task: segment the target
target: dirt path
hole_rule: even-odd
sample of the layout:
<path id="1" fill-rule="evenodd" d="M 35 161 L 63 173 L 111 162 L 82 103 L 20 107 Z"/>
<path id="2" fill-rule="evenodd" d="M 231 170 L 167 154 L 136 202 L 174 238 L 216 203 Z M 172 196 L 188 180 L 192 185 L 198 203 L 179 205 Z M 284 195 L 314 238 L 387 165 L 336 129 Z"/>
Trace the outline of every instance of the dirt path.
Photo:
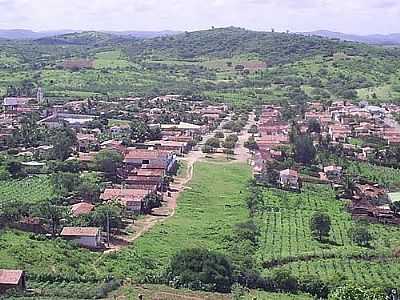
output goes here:
<path id="1" fill-rule="evenodd" d="M 152 228 L 158 223 L 166 220 L 174 215 L 176 210 L 178 198 L 180 194 L 186 187 L 188 183 L 192 180 L 194 171 L 194 166 L 197 161 L 204 157 L 204 154 L 200 151 L 191 151 L 186 157 L 179 159 L 187 163 L 186 174 L 182 177 L 176 177 L 174 183 L 171 184 L 169 190 L 169 196 L 166 192 L 164 195 L 164 201 L 162 207 L 155 209 L 153 209 L 152 214 L 145 216 L 135 222 L 127 229 L 135 233 L 125 236 L 113 237 L 108 248 L 104 253 L 106 254 L 118 251 L 130 244 Z"/>
<path id="2" fill-rule="evenodd" d="M 144 216 L 144 217 L 136 221 L 128 227 L 128 230 L 134 233 L 123 236 L 113 237 L 108 248 L 104 253 L 106 254 L 116 252 L 129 245 L 151 229 L 158 223 L 163 221 L 175 215 L 177 205 L 177 201 L 180 194 L 187 186 L 193 177 L 194 170 L 194 166 L 196 162 L 205 158 L 205 155 L 199 150 L 195 151 L 192 151 L 185 157 L 178 159 L 187 163 L 186 174 L 182 177 L 175 177 L 174 181 L 170 186 L 169 193 L 164 195 L 164 200 L 162 207 L 155 209 L 153 209 L 152 214 Z M 248 133 L 248 129 L 255 123 L 254 119 L 254 115 L 250 115 L 249 121 L 239 137 L 238 145 L 235 151 L 235 159 L 231 162 L 243 162 L 247 163 L 251 157 L 247 149 L 242 145 L 252 135 Z M 221 125 L 214 131 L 203 136 L 203 142 L 214 135 L 215 131 L 221 130 L 222 126 L 222 122 Z M 197 147 L 201 149 L 201 144 Z"/>

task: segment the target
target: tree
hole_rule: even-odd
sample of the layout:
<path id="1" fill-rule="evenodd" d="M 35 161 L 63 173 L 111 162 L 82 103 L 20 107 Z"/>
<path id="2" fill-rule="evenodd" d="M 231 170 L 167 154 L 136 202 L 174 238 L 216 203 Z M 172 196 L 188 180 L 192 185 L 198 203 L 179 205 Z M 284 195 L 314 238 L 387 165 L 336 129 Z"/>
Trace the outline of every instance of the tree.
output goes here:
<path id="1" fill-rule="evenodd" d="M 391 203 L 390 204 L 390 209 L 394 212 L 392 213 L 399 214 L 400 212 L 400 201 L 395 201 Z"/>
<path id="2" fill-rule="evenodd" d="M 253 151 L 258 149 L 258 146 L 256 141 L 254 137 L 251 136 L 244 144 L 244 147 L 250 150 L 254 150 Z"/>
<path id="3" fill-rule="evenodd" d="M 310 222 L 310 227 L 311 231 L 314 236 L 318 237 L 319 241 L 322 241 L 324 237 L 325 238 L 329 236 L 329 234 L 331 227 L 331 220 L 329 215 L 325 213 L 319 212 L 315 212 L 312 216 Z"/>
<path id="4" fill-rule="evenodd" d="M 78 192 L 80 197 L 86 201 L 95 202 L 99 200 L 99 197 L 101 193 L 101 189 L 98 183 L 89 181 L 88 180 L 84 180 L 80 185 L 78 188 Z"/>
<path id="5" fill-rule="evenodd" d="M 180 251 L 173 256 L 167 270 L 167 281 L 175 283 L 176 287 L 188 287 L 199 290 L 205 290 L 213 292 L 220 292 L 225 293 L 230 292 L 231 286 L 233 282 L 233 268 L 231 263 L 224 255 L 204 249 L 195 248 L 193 249 L 185 249 Z"/>
<path id="6" fill-rule="evenodd" d="M 66 196 L 72 193 L 72 192 L 77 191 L 82 182 L 81 178 L 80 178 L 79 174 L 64 172 L 58 172 L 60 173 L 56 173 L 51 176 L 51 181 L 53 185 L 54 189 L 58 195 L 62 196 Z"/>
<path id="7" fill-rule="evenodd" d="M 75 133 L 68 127 L 64 126 L 63 128 L 53 129 L 50 134 L 50 142 L 53 146 L 52 152 L 54 158 L 60 160 L 64 160 L 68 158 L 72 152 L 72 148 L 76 143 L 77 141 Z"/>
<path id="8" fill-rule="evenodd" d="M 213 148 L 218 148 L 220 147 L 220 143 L 219 139 L 215 138 L 209 138 L 205 143 L 206 146 L 209 146 Z"/>
<path id="9" fill-rule="evenodd" d="M 373 237 L 372 235 L 369 231 L 367 226 L 364 226 L 360 224 L 357 225 L 357 226 L 350 228 L 348 232 L 348 236 L 352 239 L 353 242 L 360 246 L 368 246 L 370 241 L 374 238 Z"/>
<path id="10" fill-rule="evenodd" d="M 230 140 L 226 140 L 222 143 L 222 147 L 226 148 L 227 149 L 234 149 L 236 145 L 236 143 Z"/>
<path id="11" fill-rule="evenodd" d="M 296 137 L 295 136 L 294 145 L 294 151 L 295 159 L 296 161 L 301 163 L 308 164 L 314 161 L 316 154 L 316 150 L 313 144 L 313 142 L 309 135 L 301 135 Z"/>
<path id="12" fill-rule="evenodd" d="M 117 203 L 111 202 L 113 203 L 108 203 L 97 206 L 95 210 L 89 215 L 90 221 L 90 226 L 101 227 L 105 231 L 107 231 L 107 226 L 108 224 L 111 231 L 113 228 L 122 228 L 123 224 L 122 217 L 122 210 L 121 206 Z"/>
<path id="13" fill-rule="evenodd" d="M 273 285 L 274 283 L 275 288 L 281 291 L 292 292 L 297 291 L 298 285 L 298 279 L 294 276 L 291 274 L 289 270 L 282 270 L 280 269 L 275 272 L 272 277 Z"/>
<path id="14" fill-rule="evenodd" d="M 106 176 L 107 177 L 116 181 L 117 171 L 121 164 L 123 160 L 122 156 L 118 151 L 114 150 L 109 150 L 105 149 L 107 150 L 102 150 L 97 153 L 95 157 L 95 166 L 96 164 L 98 170 L 104 172 Z"/>
<path id="15" fill-rule="evenodd" d="M 147 124 L 141 120 L 135 120 L 130 123 L 131 137 L 131 139 L 137 142 L 139 142 L 141 143 L 146 141 L 150 134 L 150 130 Z"/>
<path id="16" fill-rule="evenodd" d="M 66 208 L 51 204 L 50 202 L 46 202 L 48 203 L 41 204 L 38 209 L 38 216 L 44 219 L 46 219 L 48 225 L 51 229 L 52 238 L 53 237 L 55 237 L 59 227 L 60 227 L 60 223 L 62 219 L 66 217 L 67 213 Z"/>
<path id="17" fill-rule="evenodd" d="M 18 200 L 7 200 L 7 201 L 0 203 L 0 225 L 4 225 L 13 223 L 19 221 L 22 217 L 30 215 L 29 214 L 30 206 L 27 202 Z"/>
<path id="18" fill-rule="evenodd" d="M 321 127 L 320 122 L 316 119 L 310 119 L 308 123 L 308 132 L 311 133 L 311 132 L 320 133 L 321 131 Z"/>
<path id="19" fill-rule="evenodd" d="M 10 160 L 12 161 L 8 161 L 6 165 L 6 169 L 10 174 L 13 179 L 24 177 L 26 176 L 23 166 L 20 161 Z"/>

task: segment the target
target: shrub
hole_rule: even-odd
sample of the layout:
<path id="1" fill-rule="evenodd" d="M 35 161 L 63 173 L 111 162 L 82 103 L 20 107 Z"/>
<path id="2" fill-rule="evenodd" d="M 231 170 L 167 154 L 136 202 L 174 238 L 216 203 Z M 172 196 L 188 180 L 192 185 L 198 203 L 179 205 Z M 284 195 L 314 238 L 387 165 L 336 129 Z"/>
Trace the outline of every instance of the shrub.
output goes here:
<path id="1" fill-rule="evenodd" d="M 194 289 L 200 289 L 215 292 L 221 292 L 225 293 L 230 292 L 232 281 L 233 269 L 231 263 L 224 255 L 204 249 L 194 248 L 196 249 L 190 249 L 182 250 L 175 255 L 172 259 L 167 270 L 167 279 L 174 287 L 184 287 Z"/>

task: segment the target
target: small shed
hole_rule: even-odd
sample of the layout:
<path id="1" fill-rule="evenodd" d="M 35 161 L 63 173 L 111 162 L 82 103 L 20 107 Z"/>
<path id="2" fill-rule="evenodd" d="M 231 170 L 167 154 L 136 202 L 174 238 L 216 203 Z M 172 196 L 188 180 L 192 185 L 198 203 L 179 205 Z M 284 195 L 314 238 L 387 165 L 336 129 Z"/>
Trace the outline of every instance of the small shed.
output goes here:
<path id="1" fill-rule="evenodd" d="M 25 272 L 21 270 L 0 269 L 0 293 L 2 293 L 9 289 L 25 290 L 26 288 L 26 283 Z"/>
<path id="2" fill-rule="evenodd" d="M 99 248 L 102 246 L 101 236 L 101 232 L 99 228 L 95 227 L 64 227 L 61 233 L 61 237 L 66 238 L 64 239 L 70 240 L 83 247 L 92 248 L 94 249 Z"/>

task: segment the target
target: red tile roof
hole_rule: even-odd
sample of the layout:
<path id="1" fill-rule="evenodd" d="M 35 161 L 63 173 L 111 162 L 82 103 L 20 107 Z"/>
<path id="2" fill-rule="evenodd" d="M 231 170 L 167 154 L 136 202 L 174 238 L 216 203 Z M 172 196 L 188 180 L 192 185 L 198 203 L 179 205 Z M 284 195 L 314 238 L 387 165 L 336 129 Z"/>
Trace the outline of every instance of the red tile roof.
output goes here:
<path id="1" fill-rule="evenodd" d="M 76 216 L 90 213 L 94 208 L 95 206 L 91 204 L 85 202 L 81 202 L 73 205 L 72 206 L 71 210 L 72 214 Z"/>
<path id="2" fill-rule="evenodd" d="M 18 285 L 19 282 L 24 272 L 21 270 L 14 270 L 0 269 L 0 284 L 11 285 Z"/>

